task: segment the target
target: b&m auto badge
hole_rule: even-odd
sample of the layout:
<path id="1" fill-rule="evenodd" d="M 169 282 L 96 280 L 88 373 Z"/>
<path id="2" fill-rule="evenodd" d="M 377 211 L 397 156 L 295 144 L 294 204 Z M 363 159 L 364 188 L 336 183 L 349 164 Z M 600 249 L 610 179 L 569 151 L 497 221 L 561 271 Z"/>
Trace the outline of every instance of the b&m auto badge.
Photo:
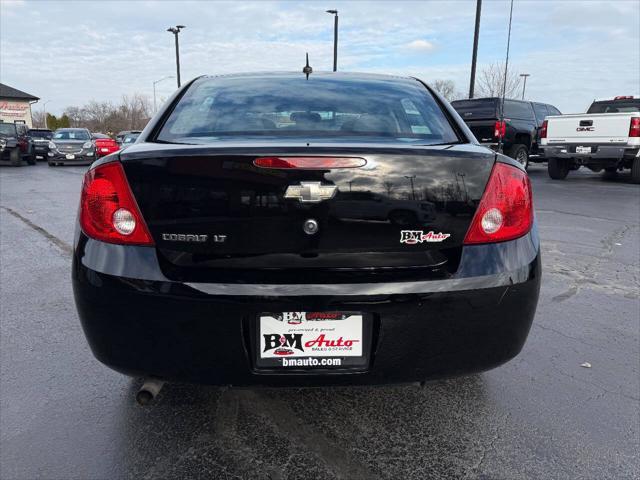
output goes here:
<path id="1" fill-rule="evenodd" d="M 425 242 L 430 243 L 437 242 L 441 242 L 450 237 L 450 233 L 441 233 L 443 232 L 435 233 L 434 231 L 430 231 L 427 233 L 421 230 L 401 230 L 400 244 L 401 243 L 412 245 Z"/>

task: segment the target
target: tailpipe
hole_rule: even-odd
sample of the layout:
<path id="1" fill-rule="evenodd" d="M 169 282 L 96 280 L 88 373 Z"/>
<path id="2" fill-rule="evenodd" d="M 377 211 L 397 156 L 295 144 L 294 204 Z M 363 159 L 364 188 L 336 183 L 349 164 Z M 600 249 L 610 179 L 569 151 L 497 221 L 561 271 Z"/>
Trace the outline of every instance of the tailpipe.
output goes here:
<path id="1" fill-rule="evenodd" d="M 165 382 L 161 380 L 154 378 L 147 378 L 144 382 L 140 388 L 136 395 L 136 400 L 139 405 L 144 406 L 150 404 L 155 398 L 158 394 L 162 388 Z"/>

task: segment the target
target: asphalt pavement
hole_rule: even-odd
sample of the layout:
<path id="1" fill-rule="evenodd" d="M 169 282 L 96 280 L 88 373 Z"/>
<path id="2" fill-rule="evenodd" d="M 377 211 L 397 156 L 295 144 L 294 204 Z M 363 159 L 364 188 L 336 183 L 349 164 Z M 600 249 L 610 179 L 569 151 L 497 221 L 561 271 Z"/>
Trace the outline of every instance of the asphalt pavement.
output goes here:
<path id="1" fill-rule="evenodd" d="M 0 479 L 134 479 L 179 478 L 237 479 L 429 479 L 433 478 L 508 479 L 640 479 L 640 343 L 640 187 L 629 183 L 627 174 L 611 181 L 588 171 L 571 172 L 567 181 L 550 181 L 543 165 L 530 168 L 543 249 L 543 282 L 538 310 L 530 336 L 521 354 L 506 365 L 480 375 L 431 382 L 426 385 L 317 389 L 226 389 L 178 384 L 167 384 L 154 404 L 143 408 L 135 404 L 134 395 L 141 382 L 109 370 L 94 359 L 83 336 L 73 302 L 70 280 L 70 248 L 84 167 L 48 167 L 42 163 L 34 167 L 0 167 Z"/>

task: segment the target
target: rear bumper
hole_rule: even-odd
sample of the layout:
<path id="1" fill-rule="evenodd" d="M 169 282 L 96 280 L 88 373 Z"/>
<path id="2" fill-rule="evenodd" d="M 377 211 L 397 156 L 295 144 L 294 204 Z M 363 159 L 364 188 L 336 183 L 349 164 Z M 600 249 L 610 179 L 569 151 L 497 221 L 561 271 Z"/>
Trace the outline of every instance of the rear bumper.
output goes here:
<path id="1" fill-rule="evenodd" d="M 95 356 L 111 368 L 129 375 L 154 376 L 169 380 L 209 384 L 246 386 L 253 385 L 280 386 L 377 384 L 418 381 L 486 370 L 505 362 L 519 353 L 527 337 L 536 308 L 540 283 L 540 259 L 536 228 L 527 236 L 511 242 L 465 248 L 458 275 L 446 280 L 380 284 L 298 285 L 254 285 L 170 282 L 161 274 L 153 248 L 109 245 L 79 235 L 74 256 L 73 281 L 75 300 L 84 331 Z M 260 312 L 311 311 L 362 311 L 371 319 L 373 332 L 368 366 L 364 369 L 309 372 L 261 370 L 255 367 L 255 321 Z"/>
<path id="2" fill-rule="evenodd" d="M 637 157 L 640 153 L 639 147 L 618 146 L 614 146 L 607 144 L 602 145 L 598 144 L 586 144 L 583 146 L 592 148 L 592 153 L 576 153 L 577 144 L 566 144 L 564 145 L 556 145 L 550 146 L 545 144 L 542 148 L 544 158 L 561 158 L 572 159 L 579 164 L 588 164 L 594 161 L 600 162 L 605 161 L 616 162 L 628 158 Z"/>
<path id="3" fill-rule="evenodd" d="M 502 151 L 499 143 L 495 142 L 481 142 L 481 145 L 485 146 L 496 152 L 501 153 Z"/>

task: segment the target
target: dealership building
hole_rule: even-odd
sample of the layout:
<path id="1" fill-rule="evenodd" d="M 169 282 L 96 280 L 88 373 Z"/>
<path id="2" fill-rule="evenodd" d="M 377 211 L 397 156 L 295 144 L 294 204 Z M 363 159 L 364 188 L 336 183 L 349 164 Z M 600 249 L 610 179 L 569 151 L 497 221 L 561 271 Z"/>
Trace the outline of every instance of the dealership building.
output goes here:
<path id="1" fill-rule="evenodd" d="M 39 98 L 4 84 L 0 84 L 0 121 L 8 123 L 24 123 L 32 128 L 32 117 L 31 106 L 39 100 Z"/>

